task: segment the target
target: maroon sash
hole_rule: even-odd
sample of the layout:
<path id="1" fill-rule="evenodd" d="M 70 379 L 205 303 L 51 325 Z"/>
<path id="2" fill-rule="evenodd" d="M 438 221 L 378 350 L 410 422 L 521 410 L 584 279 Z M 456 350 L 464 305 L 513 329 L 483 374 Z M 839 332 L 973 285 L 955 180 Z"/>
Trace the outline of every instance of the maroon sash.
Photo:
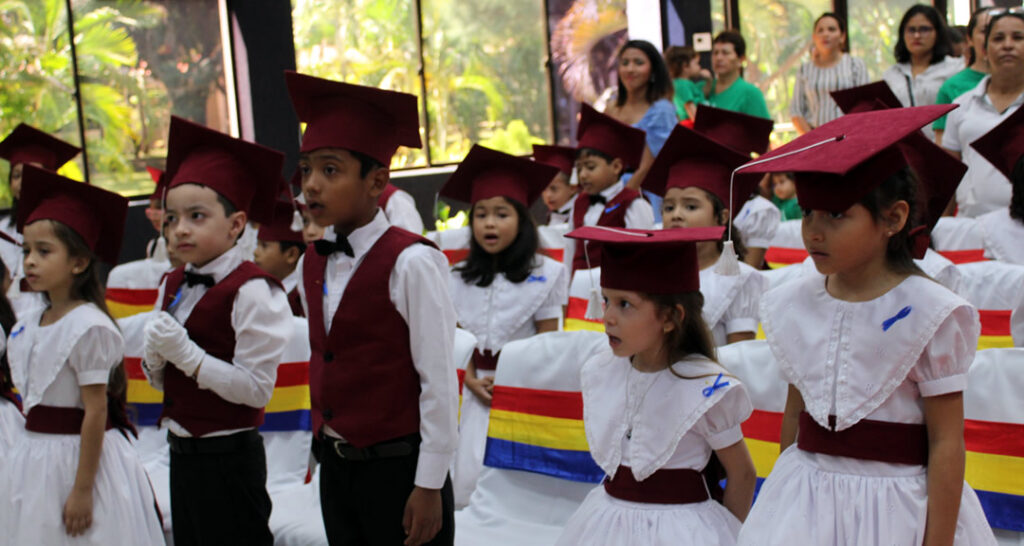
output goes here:
<path id="1" fill-rule="evenodd" d="M 809 452 L 891 463 L 915 465 L 928 465 L 928 439 L 926 425 L 899 423 L 871 420 L 862 420 L 847 429 L 840 431 L 833 431 L 820 426 L 807 412 L 801 412 L 799 417 L 798 448 Z M 829 416 L 830 427 L 835 425 L 835 416 Z"/>
<path id="2" fill-rule="evenodd" d="M 637 482 L 629 467 L 619 466 L 613 479 L 606 478 L 603 484 L 606 492 L 611 496 L 623 500 L 641 503 L 664 504 L 685 504 L 702 502 L 710 498 L 703 476 L 700 471 L 689 469 L 660 469 L 642 481 Z"/>

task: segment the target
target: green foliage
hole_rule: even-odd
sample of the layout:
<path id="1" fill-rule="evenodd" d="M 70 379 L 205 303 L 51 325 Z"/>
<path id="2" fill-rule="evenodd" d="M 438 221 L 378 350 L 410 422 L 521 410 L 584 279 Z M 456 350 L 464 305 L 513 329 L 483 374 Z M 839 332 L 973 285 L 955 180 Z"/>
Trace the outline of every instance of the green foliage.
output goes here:
<path id="1" fill-rule="evenodd" d="M 863 59 L 872 80 L 880 79 L 885 70 L 895 63 L 893 51 L 898 38 L 899 23 L 906 10 L 917 2 L 916 0 L 887 0 L 880 2 L 859 0 L 851 3 L 850 8 L 851 19 L 850 24 L 850 37 L 851 53 Z"/>

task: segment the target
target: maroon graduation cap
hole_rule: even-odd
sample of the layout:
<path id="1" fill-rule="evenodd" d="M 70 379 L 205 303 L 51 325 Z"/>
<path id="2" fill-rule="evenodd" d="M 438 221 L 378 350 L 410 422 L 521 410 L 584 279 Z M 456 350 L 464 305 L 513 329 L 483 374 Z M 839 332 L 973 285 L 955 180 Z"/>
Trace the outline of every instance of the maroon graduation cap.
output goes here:
<path id="1" fill-rule="evenodd" d="M 830 92 L 830 95 L 844 114 L 856 113 L 880 109 L 878 101 L 886 108 L 899 108 L 903 106 L 893 93 L 888 84 L 883 81 L 878 81 L 860 86 Z"/>
<path id="2" fill-rule="evenodd" d="M 500 152 L 478 145 L 474 145 L 457 169 L 441 189 L 439 195 L 467 203 L 473 204 L 481 200 L 499 196 L 514 200 L 528 207 L 536 200 L 558 172 L 558 168 Z"/>
<path id="3" fill-rule="evenodd" d="M 696 243 L 721 240 L 725 227 L 680 228 L 661 230 L 643 230 L 597 226 L 586 226 L 574 230 L 565 237 L 601 244 L 601 287 L 657 294 L 672 294 L 699 291 L 700 270 L 697 255 Z"/>
<path id="4" fill-rule="evenodd" d="M 55 220 L 67 226 L 80 236 L 98 258 L 110 264 L 117 264 L 123 237 L 128 200 L 118 194 L 66 178 L 55 173 L 26 164 L 23 172 L 24 186 L 18 208 L 17 229 L 22 233 L 25 226 L 39 220 Z"/>
<path id="5" fill-rule="evenodd" d="M 577 132 L 577 150 L 585 148 L 596 150 L 609 157 L 622 159 L 625 169 L 635 169 L 639 167 L 646 142 L 646 136 L 644 131 L 626 124 L 598 111 L 586 104 L 581 104 L 581 112 Z"/>
<path id="6" fill-rule="evenodd" d="M 987 133 L 970 144 L 977 152 L 994 166 L 1005 176 L 1012 181 L 1013 171 L 1018 161 L 1024 153 L 1024 111 L 1019 107 L 1015 112 Z"/>
<path id="7" fill-rule="evenodd" d="M 576 150 L 570 147 L 546 145 L 535 145 L 533 147 L 533 159 L 538 163 L 558 168 L 561 172 L 567 176 L 571 176 L 575 165 Z"/>
<path id="8" fill-rule="evenodd" d="M 284 158 L 283 154 L 268 147 L 238 139 L 173 115 L 171 119 L 167 164 L 164 176 L 170 189 L 183 184 L 199 184 L 213 189 L 240 210 L 246 211 L 249 219 L 262 223 L 272 219 L 277 196 L 282 184 L 281 174 Z"/>
<path id="9" fill-rule="evenodd" d="M 294 213 L 298 205 L 283 201 L 277 201 L 275 204 L 275 212 L 271 221 L 260 224 L 257 236 L 257 240 L 264 241 L 291 242 L 300 243 L 304 242 L 303 235 L 301 229 L 297 231 L 292 230 Z"/>
<path id="10" fill-rule="evenodd" d="M 749 159 L 754 154 L 763 154 L 769 147 L 770 137 L 774 124 L 773 120 L 705 105 L 698 105 L 694 121 L 693 130 L 720 143 L 744 155 Z"/>
<path id="11" fill-rule="evenodd" d="M 18 164 L 38 164 L 43 168 L 54 172 L 81 152 L 81 149 L 24 123 L 20 123 L 0 144 L 0 158 L 8 160 L 11 166 Z"/>
<path id="12" fill-rule="evenodd" d="M 338 148 L 365 154 L 387 167 L 399 145 L 419 149 L 422 145 L 419 130 L 419 121 L 416 96 L 410 94 L 339 82 L 287 71 L 285 77 L 294 108 L 300 120 L 307 123 L 299 152 L 306 153 L 323 148 Z"/>

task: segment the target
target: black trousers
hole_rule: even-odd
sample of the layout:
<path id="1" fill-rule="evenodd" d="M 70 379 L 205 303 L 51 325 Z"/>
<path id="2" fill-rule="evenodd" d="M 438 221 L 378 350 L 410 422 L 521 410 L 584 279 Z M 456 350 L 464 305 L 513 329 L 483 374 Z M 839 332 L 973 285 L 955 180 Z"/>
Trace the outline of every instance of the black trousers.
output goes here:
<path id="1" fill-rule="evenodd" d="M 169 435 L 170 449 L 170 485 L 173 533 L 176 546 L 188 546 L 238 544 L 272 546 L 273 538 L 268 525 L 271 509 L 271 500 L 266 490 L 267 468 L 262 438 L 256 430 L 250 430 L 224 437 L 200 438 L 179 438 Z"/>
<path id="2" fill-rule="evenodd" d="M 413 489 L 419 448 L 409 455 L 360 461 L 343 460 L 334 451 L 329 440 L 320 443 L 320 487 L 321 509 L 328 541 L 331 546 L 400 545 L 407 539 L 402 523 L 406 502 Z M 441 492 L 442 504 L 442 528 L 428 545 L 451 546 L 454 542 L 454 502 L 451 480 L 447 477 Z"/>

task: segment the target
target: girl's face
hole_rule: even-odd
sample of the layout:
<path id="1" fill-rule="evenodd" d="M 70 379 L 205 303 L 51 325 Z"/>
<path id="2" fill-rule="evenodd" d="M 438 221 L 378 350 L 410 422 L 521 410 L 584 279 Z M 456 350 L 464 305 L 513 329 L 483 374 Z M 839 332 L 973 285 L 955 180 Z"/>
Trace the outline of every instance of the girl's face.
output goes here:
<path id="1" fill-rule="evenodd" d="M 815 26 L 813 37 L 814 44 L 817 50 L 821 52 L 832 52 L 841 50 L 846 40 L 846 36 L 842 31 L 837 20 L 831 17 L 822 17 Z"/>
<path id="2" fill-rule="evenodd" d="M 618 69 L 618 76 L 627 90 L 631 92 L 641 90 L 649 83 L 651 76 L 651 69 L 650 62 L 645 53 L 639 49 L 629 48 L 623 51 L 619 58 Z"/>
<path id="3" fill-rule="evenodd" d="M 303 221 L 303 240 L 307 244 L 323 238 L 324 234 L 325 228 L 314 222 L 308 211 L 305 211 L 301 213 Z"/>
<path id="4" fill-rule="evenodd" d="M 708 193 L 703 189 L 691 186 L 686 188 L 673 187 L 667 190 L 662 205 L 663 224 L 665 229 L 688 227 L 712 227 L 724 224 L 723 218 L 715 218 L 714 206 Z"/>
<path id="5" fill-rule="evenodd" d="M 14 199 L 20 199 L 20 193 L 22 185 L 22 181 L 24 166 L 25 164 L 20 163 L 12 165 L 10 173 L 10 187 L 12 195 Z M 30 162 L 29 164 L 36 167 L 43 168 L 43 164 L 36 162 Z"/>
<path id="6" fill-rule="evenodd" d="M 659 354 L 663 352 L 665 335 L 671 328 L 671 323 L 660 313 L 655 303 L 637 292 L 605 288 L 602 289 L 605 305 L 603 320 L 611 349 L 616 356 L 623 357 L 637 356 L 645 363 L 655 362 Z"/>
<path id="7" fill-rule="evenodd" d="M 24 240 L 23 249 L 25 278 L 33 291 L 42 292 L 61 291 L 71 289 L 75 276 L 85 270 L 88 265 L 88 258 L 69 256 L 67 246 L 58 238 L 52 222 L 48 220 L 38 220 L 24 227 Z"/>
<path id="8" fill-rule="evenodd" d="M 519 223 L 519 216 L 515 208 L 505 197 L 498 196 L 478 201 L 473 207 L 472 229 L 474 240 L 488 253 L 494 255 L 500 253 L 512 245 L 518 235 Z"/>
<path id="9" fill-rule="evenodd" d="M 921 55 L 930 53 L 934 47 L 937 36 L 937 30 L 931 22 L 924 14 L 918 13 L 911 17 L 904 28 L 903 37 L 907 48 L 911 55 Z"/>
<path id="10" fill-rule="evenodd" d="M 862 204 L 856 204 L 843 213 L 832 213 L 821 210 L 805 210 L 802 222 L 802 235 L 805 246 L 820 273 L 827 275 L 855 270 L 884 257 L 890 236 L 902 229 L 905 219 L 891 223 L 878 220 Z M 905 201 L 898 202 L 906 205 Z"/>
<path id="11" fill-rule="evenodd" d="M 568 177 L 563 173 L 558 173 L 542 193 L 542 198 L 545 204 L 550 211 L 556 211 L 562 208 L 575 195 L 577 190 L 574 186 L 570 185 Z"/>
<path id="12" fill-rule="evenodd" d="M 772 186 L 774 194 L 778 199 L 785 200 L 791 199 L 796 196 L 796 188 L 795 183 L 789 176 L 781 174 L 772 174 Z"/>
<path id="13" fill-rule="evenodd" d="M 690 79 L 700 75 L 702 68 L 700 64 L 700 56 L 694 56 L 683 68 L 681 75 L 681 78 Z"/>
<path id="14" fill-rule="evenodd" d="M 1021 71 L 1024 58 L 1024 21 L 1015 16 L 1005 16 L 996 20 L 992 27 L 986 47 L 986 53 L 991 73 L 1012 73 Z"/>

